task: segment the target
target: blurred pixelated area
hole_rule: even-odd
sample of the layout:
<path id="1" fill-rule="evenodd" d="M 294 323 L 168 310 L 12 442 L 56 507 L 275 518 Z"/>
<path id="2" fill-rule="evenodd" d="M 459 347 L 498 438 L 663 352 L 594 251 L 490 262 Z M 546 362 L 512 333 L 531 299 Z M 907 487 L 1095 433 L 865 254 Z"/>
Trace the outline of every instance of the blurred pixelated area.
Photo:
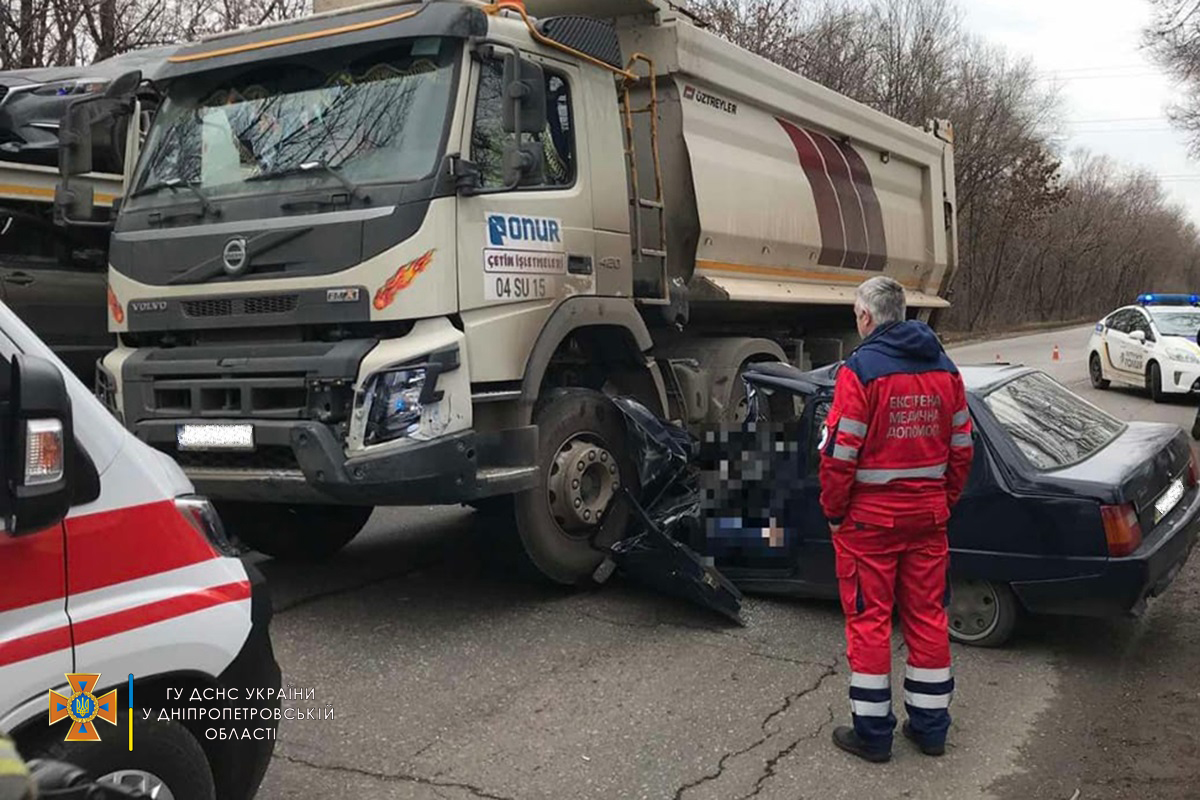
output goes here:
<path id="1" fill-rule="evenodd" d="M 702 551 L 716 557 L 731 557 L 741 562 L 753 562 L 757 555 L 775 559 L 781 549 L 786 549 L 799 534 L 796 517 L 790 507 L 800 508 L 799 490 L 806 471 L 807 436 L 800 422 L 773 423 L 764 421 L 753 421 L 738 425 L 726 424 L 709 426 L 698 433 L 698 484 L 704 542 Z"/>

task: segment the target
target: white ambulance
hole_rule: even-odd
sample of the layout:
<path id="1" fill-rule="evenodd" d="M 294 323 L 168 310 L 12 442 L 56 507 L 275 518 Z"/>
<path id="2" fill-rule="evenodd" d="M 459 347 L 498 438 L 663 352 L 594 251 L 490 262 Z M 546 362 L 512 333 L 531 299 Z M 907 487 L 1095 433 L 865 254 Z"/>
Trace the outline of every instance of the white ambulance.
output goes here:
<path id="1" fill-rule="evenodd" d="M 25 759 L 43 757 L 72 762 L 95 779 L 131 786 L 157 798 L 247 800 L 256 793 L 274 749 L 280 703 L 280 673 L 269 638 L 270 604 L 261 573 L 237 559 L 209 502 L 199 497 L 176 463 L 135 439 L 6 306 L 0 305 L 0 558 L 0 729 L 12 735 Z"/>

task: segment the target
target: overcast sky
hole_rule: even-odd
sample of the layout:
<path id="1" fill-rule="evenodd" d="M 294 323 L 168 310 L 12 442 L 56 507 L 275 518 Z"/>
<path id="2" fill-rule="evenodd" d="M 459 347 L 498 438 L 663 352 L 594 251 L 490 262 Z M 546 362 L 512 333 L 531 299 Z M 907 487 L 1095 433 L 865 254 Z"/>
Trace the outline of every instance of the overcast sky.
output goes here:
<path id="1" fill-rule="evenodd" d="M 1005 46 L 1012 54 L 1029 57 L 1048 83 L 1060 87 L 1063 127 L 1067 151 L 1080 146 L 1109 155 L 1123 163 L 1144 166 L 1160 176 L 1168 193 L 1189 210 L 1193 220 L 1200 225 L 1200 163 L 1187 156 L 1184 137 L 1169 127 L 1164 112 L 1178 91 L 1140 49 L 1140 37 L 1151 16 L 1147 0 L 960 0 L 969 28 L 988 41 Z"/>

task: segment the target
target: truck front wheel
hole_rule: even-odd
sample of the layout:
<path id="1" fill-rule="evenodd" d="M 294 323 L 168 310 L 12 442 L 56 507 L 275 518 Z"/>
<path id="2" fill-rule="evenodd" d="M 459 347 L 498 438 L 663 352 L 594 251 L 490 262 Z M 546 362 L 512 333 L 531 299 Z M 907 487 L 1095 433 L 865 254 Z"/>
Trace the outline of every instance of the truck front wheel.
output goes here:
<path id="1" fill-rule="evenodd" d="M 286 505 L 266 503 L 222 502 L 217 504 L 217 510 L 228 533 L 252 549 L 281 560 L 318 560 L 332 556 L 352 540 L 366 524 L 374 508 L 366 507 L 314 504 Z"/>
<path id="2" fill-rule="evenodd" d="M 602 393 L 584 389 L 556 389 L 546 394 L 533 414 L 538 427 L 540 486 L 515 496 L 515 518 L 525 557 L 540 574 L 557 583 L 569 585 L 585 584 L 605 555 L 599 548 L 609 547 L 623 535 L 629 519 L 629 505 L 619 501 L 618 494 L 625 485 L 636 493 L 638 473 L 627 448 L 625 426 L 618 409 Z"/>

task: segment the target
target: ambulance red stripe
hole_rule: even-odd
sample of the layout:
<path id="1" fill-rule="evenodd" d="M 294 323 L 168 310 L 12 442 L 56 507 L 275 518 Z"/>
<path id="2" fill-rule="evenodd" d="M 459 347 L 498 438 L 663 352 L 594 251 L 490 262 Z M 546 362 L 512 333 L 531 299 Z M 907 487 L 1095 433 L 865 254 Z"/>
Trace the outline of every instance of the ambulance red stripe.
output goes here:
<path id="1" fill-rule="evenodd" d="M 211 559 L 219 554 L 185 522 L 172 500 L 107 511 L 103 513 L 68 519 L 67 523 L 70 546 L 69 560 L 68 589 L 72 595 L 164 572 Z"/>
<path id="2" fill-rule="evenodd" d="M 249 581 L 237 581 L 188 593 L 145 604 L 73 624 L 76 646 L 228 603 L 248 600 L 251 594 Z M 71 647 L 71 625 L 11 640 L 0 645 L 0 666 L 36 657 Z"/>
<path id="3" fill-rule="evenodd" d="M 6 665 L 71 648 L 72 644 L 69 626 L 57 628 L 9 640 L 0 644 L 0 667 Z"/>

